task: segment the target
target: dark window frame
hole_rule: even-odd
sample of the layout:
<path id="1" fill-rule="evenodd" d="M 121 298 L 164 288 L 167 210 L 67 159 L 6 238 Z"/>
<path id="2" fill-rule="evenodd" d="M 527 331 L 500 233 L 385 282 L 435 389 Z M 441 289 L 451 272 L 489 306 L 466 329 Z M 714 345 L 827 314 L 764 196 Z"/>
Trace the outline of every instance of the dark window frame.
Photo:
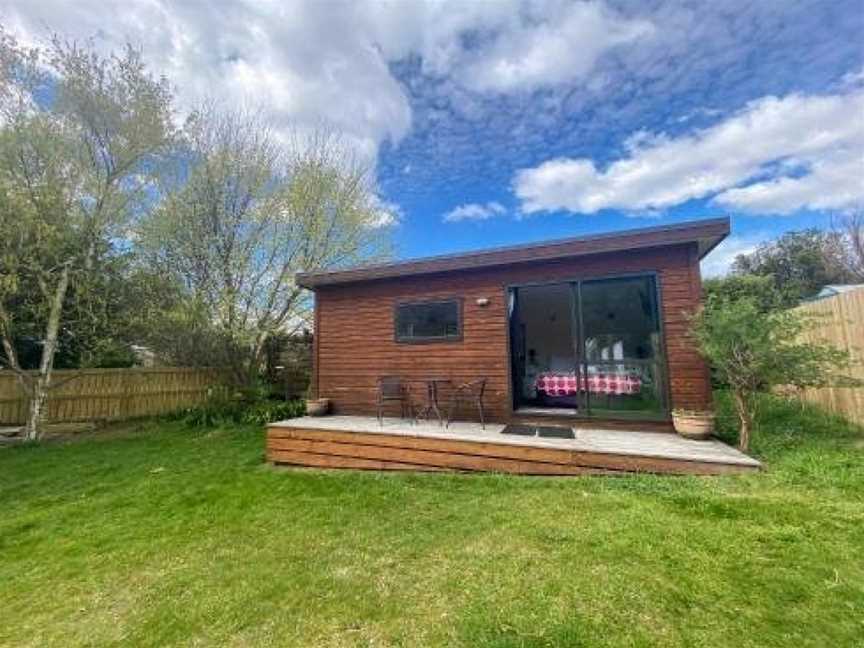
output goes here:
<path id="1" fill-rule="evenodd" d="M 464 300 L 460 297 L 443 297 L 429 299 L 397 301 L 393 307 L 393 321 L 394 341 L 398 344 L 425 344 L 461 342 L 463 338 L 463 317 L 464 311 L 463 304 Z M 438 304 L 455 302 L 457 309 L 457 333 L 453 335 L 412 337 L 400 336 L 398 326 L 398 316 L 400 308 L 405 307 Z"/>
<path id="2" fill-rule="evenodd" d="M 665 298 L 661 271 L 647 269 L 626 272 L 592 273 L 576 273 L 559 278 L 507 283 L 503 287 L 502 295 L 505 303 L 509 303 L 511 293 L 517 289 L 566 283 L 580 285 L 585 282 L 628 278 L 649 277 L 653 278 L 656 309 L 659 320 L 659 331 L 660 335 L 659 356 L 653 359 L 625 361 L 634 364 L 654 364 L 658 368 L 661 385 L 662 412 L 655 415 L 632 414 L 623 410 L 609 410 L 586 413 L 569 414 L 555 413 L 555 416 L 591 419 L 626 420 L 654 420 L 671 421 L 671 370 L 669 365 L 668 348 L 666 335 Z M 518 412 L 517 396 L 514 385 L 513 373 L 513 355 L 511 323 L 511 314 L 507 311 L 507 361 L 508 373 L 511 377 L 508 383 L 510 412 L 514 414 Z M 607 361 L 612 365 L 621 361 Z"/>

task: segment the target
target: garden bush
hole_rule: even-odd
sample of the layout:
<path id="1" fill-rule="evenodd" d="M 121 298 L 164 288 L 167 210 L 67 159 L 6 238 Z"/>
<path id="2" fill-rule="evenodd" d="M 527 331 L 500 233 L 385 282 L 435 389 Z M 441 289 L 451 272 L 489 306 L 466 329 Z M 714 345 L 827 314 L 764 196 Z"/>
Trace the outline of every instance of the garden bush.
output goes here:
<path id="1" fill-rule="evenodd" d="M 305 415 L 305 402 L 301 400 L 289 400 L 259 399 L 253 400 L 233 398 L 220 395 L 212 397 L 202 405 L 181 410 L 173 414 L 169 418 L 178 419 L 191 426 L 204 427 L 231 424 L 247 424 L 264 425 L 271 422 Z"/>

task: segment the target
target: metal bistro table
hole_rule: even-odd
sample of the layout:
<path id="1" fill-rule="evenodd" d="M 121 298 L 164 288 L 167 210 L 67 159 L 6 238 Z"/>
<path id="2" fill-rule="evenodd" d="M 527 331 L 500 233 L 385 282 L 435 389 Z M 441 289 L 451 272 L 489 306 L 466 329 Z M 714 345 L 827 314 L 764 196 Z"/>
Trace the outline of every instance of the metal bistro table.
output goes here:
<path id="1" fill-rule="evenodd" d="M 426 385 L 426 399 L 423 406 L 417 415 L 417 419 L 425 419 L 430 420 L 433 414 L 438 418 L 439 425 L 443 425 L 443 419 L 438 400 L 439 386 L 443 385 L 451 384 L 451 379 L 442 377 L 428 377 L 417 381 L 422 382 Z"/>

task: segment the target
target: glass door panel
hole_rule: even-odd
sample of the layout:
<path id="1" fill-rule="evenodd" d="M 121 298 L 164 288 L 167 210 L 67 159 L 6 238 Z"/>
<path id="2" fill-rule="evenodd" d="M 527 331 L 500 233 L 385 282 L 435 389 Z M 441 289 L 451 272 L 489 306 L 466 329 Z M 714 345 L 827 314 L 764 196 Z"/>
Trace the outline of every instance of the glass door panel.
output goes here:
<path id="1" fill-rule="evenodd" d="M 579 317 L 582 333 L 580 343 L 586 381 L 587 407 L 591 413 L 612 412 L 661 415 L 665 412 L 660 321 L 655 280 L 653 276 L 632 277 L 584 281 L 579 286 Z"/>
<path id="2" fill-rule="evenodd" d="M 551 408 L 575 413 L 583 408 L 583 397 L 580 392 L 574 343 L 575 335 L 573 292 L 571 283 L 515 288 L 511 293 L 510 315 L 514 395 L 515 406 L 520 409 Z"/>
<path id="3" fill-rule="evenodd" d="M 586 383 L 587 399 L 591 414 L 596 415 L 613 412 L 617 415 L 641 417 L 658 415 L 664 411 L 664 387 L 656 365 L 652 363 L 644 364 L 624 363 L 612 365 L 605 363 L 586 365 Z"/>
<path id="4" fill-rule="evenodd" d="M 650 275 L 639 277 L 586 281 L 581 283 L 581 313 L 586 361 L 649 360 L 660 356 L 659 342 L 660 338 L 659 321 L 654 280 Z"/>

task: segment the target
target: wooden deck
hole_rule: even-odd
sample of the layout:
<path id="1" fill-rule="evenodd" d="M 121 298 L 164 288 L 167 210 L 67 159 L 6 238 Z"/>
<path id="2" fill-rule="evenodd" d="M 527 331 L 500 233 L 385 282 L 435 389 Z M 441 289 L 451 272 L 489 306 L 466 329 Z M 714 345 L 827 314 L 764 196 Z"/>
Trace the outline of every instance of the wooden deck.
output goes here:
<path id="1" fill-rule="evenodd" d="M 487 424 L 485 431 L 478 423 L 456 422 L 448 429 L 431 422 L 412 423 L 401 419 L 385 419 L 383 428 L 374 417 L 330 416 L 321 418 L 305 417 L 269 424 L 267 438 L 267 459 L 273 463 L 312 467 L 387 470 L 434 471 L 472 471 L 540 475 L 574 475 L 637 472 L 684 474 L 721 474 L 757 470 L 762 466 L 758 461 L 717 440 L 691 441 L 669 433 L 576 428 L 574 439 L 527 437 L 502 434 L 503 424 Z"/>

